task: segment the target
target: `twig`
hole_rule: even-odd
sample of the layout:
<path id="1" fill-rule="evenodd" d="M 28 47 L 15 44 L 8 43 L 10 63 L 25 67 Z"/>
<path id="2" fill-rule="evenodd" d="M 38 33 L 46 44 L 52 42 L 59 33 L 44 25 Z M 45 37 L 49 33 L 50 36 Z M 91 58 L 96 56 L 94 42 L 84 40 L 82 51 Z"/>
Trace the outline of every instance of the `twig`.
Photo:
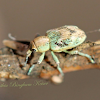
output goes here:
<path id="1" fill-rule="evenodd" d="M 25 55 L 28 48 L 29 41 L 24 42 L 22 41 L 20 42 L 8 40 L 4 40 L 3 43 L 6 46 L 10 48 L 2 48 L 0 51 L 0 78 L 21 79 L 29 78 L 30 77 L 26 74 L 29 68 L 32 64 L 37 62 L 40 55 L 40 53 L 35 53 L 34 56 L 35 57 L 31 56 L 30 60 L 27 65 L 24 69 L 23 71 L 22 66 L 24 66 L 25 62 Z M 100 68 L 100 41 L 92 42 L 88 42 L 90 41 L 86 42 L 85 42 L 72 50 L 77 50 L 84 53 L 88 54 L 94 59 L 96 63 L 94 64 L 93 64 L 85 57 L 77 55 L 73 55 L 62 53 L 55 53 L 60 61 L 60 65 L 64 73 L 73 71 L 89 69 L 96 68 Z M 47 51 L 46 54 L 45 59 L 40 65 L 36 65 L 33 71 L 31 76 L 34 77 L 41 77 L 45 79 L 49 79 L 53 76 L 55 75 L 59 75 L 59 73 L 57 69 L 56 70 L 56 65 L 51 55 L 50 51 Z M 14 56 L 10 51 L 11 48 L 15 54 Z"/>

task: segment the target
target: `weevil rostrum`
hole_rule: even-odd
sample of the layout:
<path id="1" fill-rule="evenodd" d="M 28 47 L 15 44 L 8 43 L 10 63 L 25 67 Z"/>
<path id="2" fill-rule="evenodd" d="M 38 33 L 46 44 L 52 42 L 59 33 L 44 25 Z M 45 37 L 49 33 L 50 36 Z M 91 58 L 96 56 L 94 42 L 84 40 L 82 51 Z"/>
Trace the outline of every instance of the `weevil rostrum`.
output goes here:
<path id="1" fill-rule="evenodd" d="M 32 52 L 40 52 L 42 53 L 37 62 L 37 64 L 39 64 L 43 61 L 45 54 L 46 51 L 51 50 L 51 53 L 53 58 L 57 65 L 57 68 L 61 75 L 64 76 L 64 74 L 59 64 L 60 64 L 59 60 L 55 54 L 53 53 L 56 52 L 63 52 L 71 54 L 79 54 L 79 55 L 87 57 L 91 62 L 91 63 L 95 63 L 95 62 L 90 55 L 86 54 L 83 53 L 76 50 L 74 51 L 68 51 L 68 50 L 73 48 L 81 44 L 85 41 L 86 37 L 86 35 L 84 31 L 80 29 L 76 26 L 72 25 L 66 25 L 58 28 L 52 29 L 47 31 L 45 36 L 41 36 L 37 37 L 32 41 L 30 43 L 30 47 L 28 51 L 27 52 L 25 65 L 25 67 L 28 60 L 29 55 L 30 56 Z M 28 74 L 29 76 L 31 72 L 34 68 L 35 64 L 33 64 L 30 68 L 28 72 Z"/>

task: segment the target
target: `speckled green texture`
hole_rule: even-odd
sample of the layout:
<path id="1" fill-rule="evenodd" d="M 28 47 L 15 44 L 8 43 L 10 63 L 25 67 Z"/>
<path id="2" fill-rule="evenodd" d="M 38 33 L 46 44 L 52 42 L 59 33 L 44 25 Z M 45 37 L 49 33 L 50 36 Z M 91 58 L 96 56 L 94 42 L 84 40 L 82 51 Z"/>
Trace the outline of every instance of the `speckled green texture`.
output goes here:
<path id="1" fill-rule="evenodd" d="M 54 29 L 48 30 L 46 33 L 48 37 L 50 40 L 50 46 L 51 50 L 57 52 L 61 52 L 65 50 L 71 49 L 77 46 L 85 41 L 86 37 L 85 32 L 80 29 L 76 26 L 71 26 L 73 25 L 68 26 L 67 25 Z"/>

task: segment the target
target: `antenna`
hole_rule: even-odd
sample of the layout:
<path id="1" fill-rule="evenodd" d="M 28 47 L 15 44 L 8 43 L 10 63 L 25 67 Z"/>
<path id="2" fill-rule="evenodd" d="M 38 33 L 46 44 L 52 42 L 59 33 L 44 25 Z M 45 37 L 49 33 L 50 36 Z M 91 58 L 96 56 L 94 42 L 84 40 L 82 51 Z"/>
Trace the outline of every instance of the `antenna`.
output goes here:
<path id="1" fill-rule="evenodd" d="M 96 29 L 96 30 L 85 32 L 88 34 L 89 33 L 100 32 L 100 29 Z"/>
<path id="2" fill-rule="evenodd" d="M 8 36 L 11 40 L 15 40 L 17 39 L 10 34 L 12 33 L 9 33 Z"/>

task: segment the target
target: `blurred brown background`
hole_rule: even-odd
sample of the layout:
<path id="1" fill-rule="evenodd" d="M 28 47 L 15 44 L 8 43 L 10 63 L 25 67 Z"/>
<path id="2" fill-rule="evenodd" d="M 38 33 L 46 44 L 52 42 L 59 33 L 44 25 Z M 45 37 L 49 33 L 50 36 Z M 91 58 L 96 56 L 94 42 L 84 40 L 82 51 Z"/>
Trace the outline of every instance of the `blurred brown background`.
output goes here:
<path id="1" fill-rule="evenodd" d="M 33 40 L 34 37 L 36 33 L 40 33 L 41 35 L 45 35 L 46 30 L 54 28 L 65 25 L 76 25 L 85 31 L 89 31 L 100 28 L 100 0 L 0 0 L 0 48 L 3 47 L 2 42 L 3 39 L 8 39 L 8 33 L 12 33 L 12 35 L 16 37 L 19 40 Z M 46 86 L 42 86 L 24 87 L 20 89 L 16 87 L 0 88 L 0 100 L 99 100 L 100 98 L 100 70 L 92 69 L 94 70 L 89 70 L 73 72 L 65 74 L 65 79 L 63 83 L 57 86 L 50 83 Z M 91 40 L 94 41 L 100 39 L 100 34 L 98 31 L 97 33 L 93 33 L 86 35 L 88 36 L 87 40 Z M 20 84 L 24 82 L 29 83 L 33 83 L 33 81 L 38 79 L 29 79 L 25 80 L 15 81 Z M 12 81 L 8 81 L 4 84 L 8 84 Z M 1 81 L 0 84 L 2 83 Z"/>

